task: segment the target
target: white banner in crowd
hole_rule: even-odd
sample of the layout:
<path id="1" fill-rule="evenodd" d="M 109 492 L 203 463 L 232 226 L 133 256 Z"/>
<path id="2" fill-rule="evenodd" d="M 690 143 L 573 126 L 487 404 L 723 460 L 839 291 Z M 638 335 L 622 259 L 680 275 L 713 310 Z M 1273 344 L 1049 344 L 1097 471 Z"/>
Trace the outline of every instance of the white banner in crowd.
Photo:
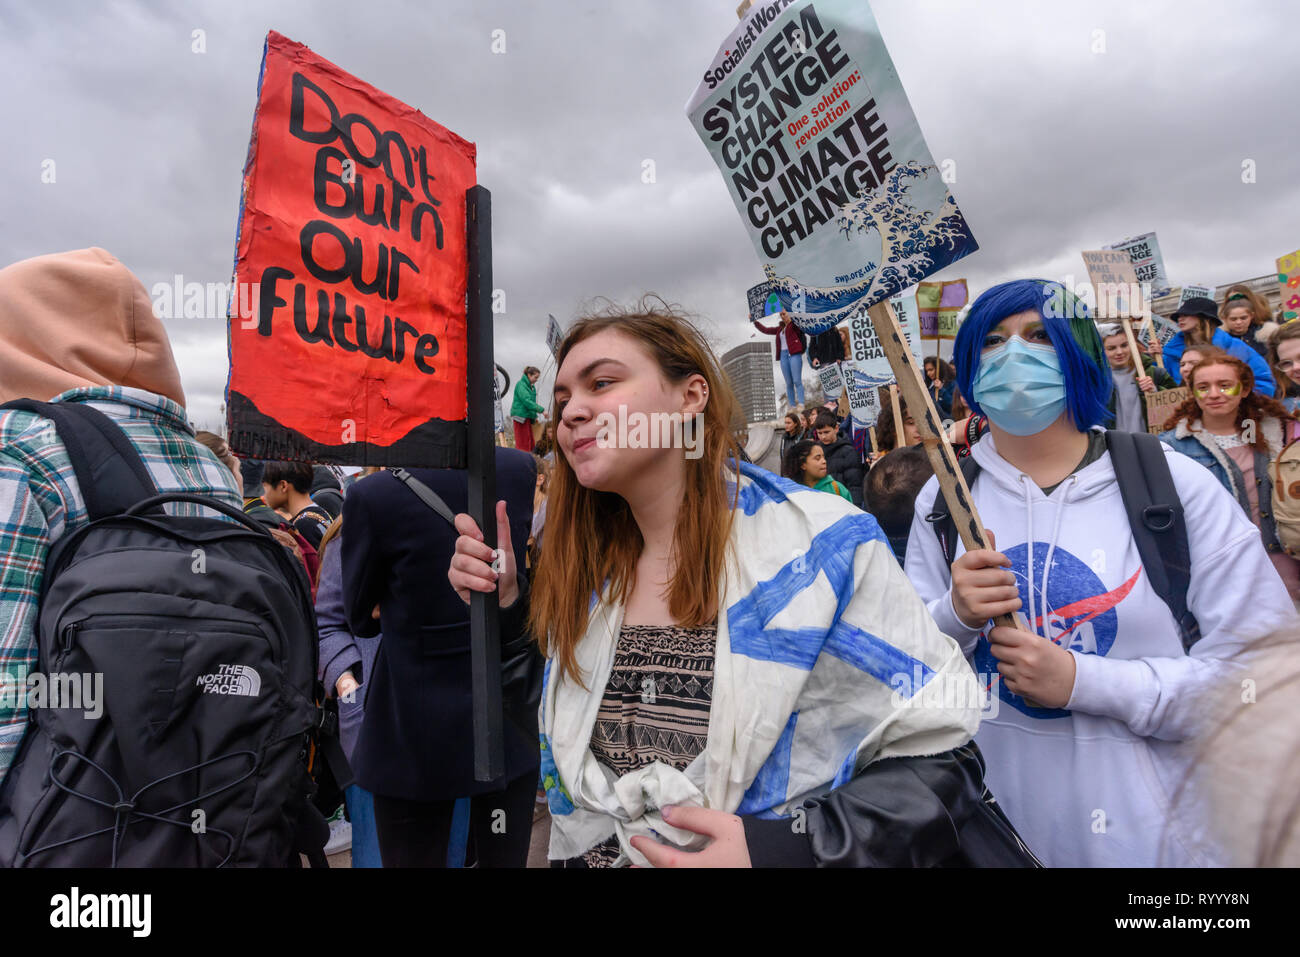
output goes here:
<path id="1" fill-rule="evenodd" d="M 894 381 L 892 369 L 877 335 L 874 325 L 869 316 L 864 314 L 855 318 L 849 323 L 851 358 L 855 366 L 857 381 L 864 387 L 873 388 L 886 385 Z"/>
<path id="2" fill-rule="evenodd" d="M 557 356 L 560 347 L 563 341 L 563 335 L 560 327 L 554 316 L 548 314 L 547 343 L 549 349 L 553 357 Z"/>
<path id="3" fill-rule="evenodd" d="M 1151 298 L 1155 299 L 1168 294 L 1171 290 L 1166 274 L 1156 234 L 1152 232 L 1135 237 L 1104 247 L 1104 249 L 1123 250 L 1128 252 L 1139 283 L 1147 282 L 1151 284 Z"/>
<path id="4" fill-rule="evenodd" d="M 1150 328 L 1144 321 L 1140 326 L 1135 326 L 1135 331 L 1144 344 L 1149 348 L 1162 349 L 1179 330 L 1176 322 L 1160 316 L 1153 316 Z M 1158 342 L 1153 344 L 1148 331 L 1153 327 Z"/>
<path id="5" fill-rule="evenodd" d="M 855 318 L 849 324 L 851 357 L 856 367 L 859 381 L 872 387 L 885 386 L 895 381 L 891 367 L 870 318 L 865 314 Z M 916 300 L 914 296 L 891 300 L 918 367 L 922 369 L 924 359 L 919 314 Z"/>
<path id="6" fill-rule="evenodd" d="M 892 298 L 890 301 L 900 325 L 903 329 L 918 367 L 923 369 L 924 355 L 924 344 L 922 339 L 919 309 L 916 298 L 914 294 Z"/>
<path id="7" fill-rule="evenodd" d="M 1203 298 L 1214 299 L 1214 287 L 1199 285 L 1185 285 L 1181 287 L 1179 304 L 1179 308 L 1190 299 L 1195 298 Z"/>
<path id="8" fill-rule="evenodd" d="M 754 4 L 719 46 L 685 112 L 716 163 L 781 304 L 807 334 L 821 333 L 976 250 L 977 245 L 928 149 L 869 6 L 861 0 L 778 0 Z"/>
<path id="9" fill-rule="evenodd" d="M 838 399 L 844 387 L 839 362 L 825 364 L 817 370 L 822 386 L 826 400 Z"/>
<path id="10" fill-rule="evenodd" d="M 860 373 L 852 359 L 842 363 L 843 375 L 849 401 L 852 427 L 855 431 L 868 429 L 874 425 L 882 411 L 877 388 L 868 384 L 867 378 Z"/>

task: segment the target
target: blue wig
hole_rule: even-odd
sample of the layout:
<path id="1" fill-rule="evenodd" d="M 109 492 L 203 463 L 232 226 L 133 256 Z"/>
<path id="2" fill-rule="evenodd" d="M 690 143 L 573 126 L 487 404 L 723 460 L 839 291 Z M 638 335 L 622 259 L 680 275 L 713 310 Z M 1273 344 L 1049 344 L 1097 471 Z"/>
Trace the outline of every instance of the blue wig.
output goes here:
<path id="1" fill-rule="evenodd" d="M 1079 432 L 1110 420 L 1108 407 L 1113 381 L 1104 354 L 1101 338 L 1085 304 L 1060 283 L 1034 279 L 1008 281 L 990 288 L 977 298 L 959 329 L 954 345 L 953 358 L 958 388 L 972 412 L 982 413 L 972 393 L 985 337 L 1005 318 L 1031 310 L 1039 315 L 1058 356 L 1065 384 L 1068 416 Z"/>

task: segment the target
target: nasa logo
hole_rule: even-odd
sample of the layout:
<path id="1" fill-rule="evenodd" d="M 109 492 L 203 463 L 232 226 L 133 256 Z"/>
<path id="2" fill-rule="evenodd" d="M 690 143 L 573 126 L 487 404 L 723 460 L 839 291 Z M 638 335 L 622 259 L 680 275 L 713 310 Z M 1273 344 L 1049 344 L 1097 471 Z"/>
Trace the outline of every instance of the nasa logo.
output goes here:
<path id="1" fill-rule="evenodd" d="M 1109 591 L 1090 566 L 1060 546 L 1051 551 L 1053 561 L 1047 580 L 1047 596 L 1043 594 L 1045 563 L 1050 547 L 1049 542 L 1033 542 L 1034 569 L 1033 574 L 1034 592 L 1032 606 L 1029 598 L 1028 545 L 1022 544 L 1004 550 L 1012 565 L 1022 603 L 1021 614 L 1028 619 L 1032 608 L 1034 620 L 1030 622 L 1031 629 L 1069 650 L 1087 654 L 1107 655 L 1113 646 L 1118 630 L 1117 606 L 1133 588 L 1141 572 L 1140 567 L 1118 587 Z M 1029 707 L 1022 698 L 1007 689 L 1005 682 L 999 682 L 1000 698 L 1025 715 L 1045 719 L 1069 716 L 1069 710 Z M 981 634 L 972 658 L 977 673 L 996 674 L 998 663 L 985 636 Z"/>

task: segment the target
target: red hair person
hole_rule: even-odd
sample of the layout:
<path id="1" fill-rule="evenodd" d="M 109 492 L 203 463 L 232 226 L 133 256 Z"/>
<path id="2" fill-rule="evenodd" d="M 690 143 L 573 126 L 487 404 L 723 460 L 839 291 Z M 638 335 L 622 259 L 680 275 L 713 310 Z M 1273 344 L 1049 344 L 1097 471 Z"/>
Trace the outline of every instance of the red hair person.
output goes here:
<path id="1" fill-rule="evenodd" d="M 1283 552 L 1271 512 L 1272 485 L 1270 463 L 1276 459 L 1285 444 L 1297 436 L 1297 421 L 1281 403 L 1254 390 L 1254 375 L 1247 364 L 1232 356 L 1220 355 L 1203 359 L 1190 370 L 1192 396 L 1179 406 L 1172 417 L 1173 428 L 1161 434 L 1161 440 L 1205 466 L 1234 497 L 1259 530 L 1265 547 L 1294 601 L 1300 601 L 1300 562 Z"/>

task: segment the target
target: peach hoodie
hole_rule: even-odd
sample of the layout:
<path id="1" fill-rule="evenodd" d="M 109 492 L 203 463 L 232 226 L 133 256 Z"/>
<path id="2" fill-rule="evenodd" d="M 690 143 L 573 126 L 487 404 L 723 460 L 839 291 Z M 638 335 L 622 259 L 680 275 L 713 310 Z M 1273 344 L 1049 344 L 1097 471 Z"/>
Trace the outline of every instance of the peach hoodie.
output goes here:
<path id="1" fill-rule="evenodd" d="M 167 397 L 184 407 L 185 397 L 164 325 L 155 315 L 143 284 L 120 261 L 101 248 L 92 248 L 28 258 L 0 270 L 0 403 L 26 397 L 46 402 L 64 391 L 82 387 L 116 385 L 136 388 Z"/>

